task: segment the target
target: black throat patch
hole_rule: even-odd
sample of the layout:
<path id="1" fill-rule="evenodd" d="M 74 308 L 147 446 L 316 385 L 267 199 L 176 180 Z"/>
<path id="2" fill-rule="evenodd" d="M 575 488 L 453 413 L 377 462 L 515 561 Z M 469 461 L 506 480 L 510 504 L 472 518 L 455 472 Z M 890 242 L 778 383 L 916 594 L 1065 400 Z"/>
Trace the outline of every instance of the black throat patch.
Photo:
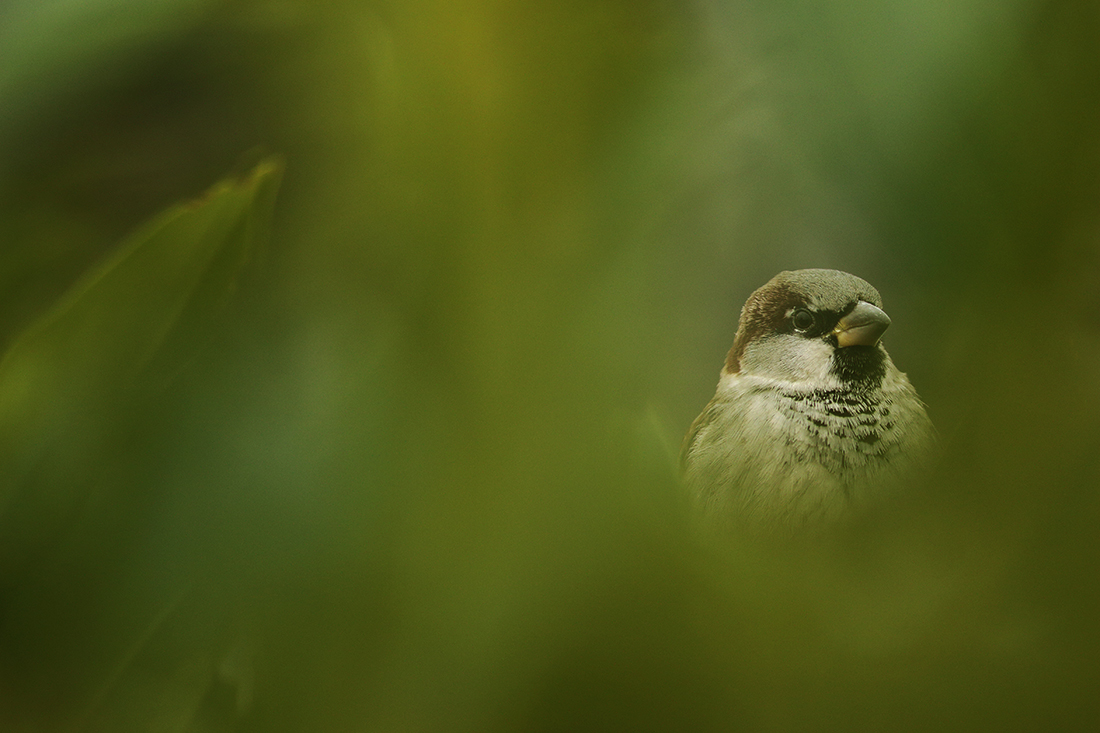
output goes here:
<path id="1" fill-rule="evenodd" d="M 844 348 L 836 349 L 831 359 L 830 372 L 843 382 L 855 388 L 874 388 L 880 386 L 885 376 L 885 355 L 881 348 L 877 346 L 851 346 Z"/>

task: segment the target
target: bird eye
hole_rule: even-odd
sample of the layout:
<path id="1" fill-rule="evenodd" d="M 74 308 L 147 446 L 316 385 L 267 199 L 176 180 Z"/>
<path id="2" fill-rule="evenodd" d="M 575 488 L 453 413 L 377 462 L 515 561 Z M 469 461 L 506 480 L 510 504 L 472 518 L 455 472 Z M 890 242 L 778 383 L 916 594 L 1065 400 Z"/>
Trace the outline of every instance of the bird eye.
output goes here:
<path id="1" fill-rule="evenodd" d="M 791 322 L 795 330 L 800 332 L 804 332 L 808 330 L 814 325 L 815 321 L 814 316 L 807 309 L 796 309 L 791 316 Z"/>

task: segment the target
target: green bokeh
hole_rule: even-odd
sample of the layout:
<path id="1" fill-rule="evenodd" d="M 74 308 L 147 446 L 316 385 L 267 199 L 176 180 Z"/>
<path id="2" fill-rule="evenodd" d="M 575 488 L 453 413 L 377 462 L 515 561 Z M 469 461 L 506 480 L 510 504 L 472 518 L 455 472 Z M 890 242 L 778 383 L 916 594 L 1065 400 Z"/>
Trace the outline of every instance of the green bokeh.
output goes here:
<path id="1" fill-rule="evenodd" d="M 10 2 L 0 13 L 0 339 L 12 360 L 76 286 L 150 231 L 141 224 L 276 153 L 286 166 L 262 249 L 202 285 L 219 306 L 162 319 L 169 292 L 141 278 L 69 342 L 90 344 L 56 360 L 78 374 L 26 422 L 53 461 L 31 454 L 21 418 L 4 425 L 0 496 L 19 498 L 0 518 L 1 539 L 23 549 L 0 560 L 0 728 L 6 730 L 1083 730 L 1100 723 L 1096 520 L 1100 517 L 1100 54 L 1100 9 L 1090 2 L 525 1 L 360 1 Z M 907 495 L 829 536 L 788 545 L 700 541 L 680 503 L 673 464 L 679 438 L 710 395 L 743 298 L 780 269 L 836 266 L 873 282 L 893 320 L 886 345 L 928 403 L 943 440 L 943 461 Z M 172 347 L 133 372 L 112 366 L 136 349 L 125 323 L 165 323 Z M 67 418 L 65 394 L 95 396 Z"/>

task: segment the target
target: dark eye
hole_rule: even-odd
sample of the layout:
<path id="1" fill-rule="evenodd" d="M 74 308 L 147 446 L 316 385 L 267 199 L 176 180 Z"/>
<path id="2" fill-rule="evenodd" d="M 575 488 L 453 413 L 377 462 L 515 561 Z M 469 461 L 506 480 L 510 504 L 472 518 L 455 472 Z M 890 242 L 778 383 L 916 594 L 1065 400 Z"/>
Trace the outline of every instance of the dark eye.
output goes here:
<path id="1" fill-rule="evenodd" d="M 795 330 L 801 332 L 808 331 L 815 323 L 814 315 L 805 309 L 796 309 L 791 316 L 791 322 Z"/>

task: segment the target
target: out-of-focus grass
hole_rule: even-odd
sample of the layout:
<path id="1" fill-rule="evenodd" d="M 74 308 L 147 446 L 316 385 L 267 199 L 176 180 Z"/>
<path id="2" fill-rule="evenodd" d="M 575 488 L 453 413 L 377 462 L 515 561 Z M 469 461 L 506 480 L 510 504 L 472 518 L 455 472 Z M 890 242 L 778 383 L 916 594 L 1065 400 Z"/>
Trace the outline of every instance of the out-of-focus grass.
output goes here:
<path id="1" fill-rule="evenodd" d="M 89 37 L 28 2 L 0 14 L 8 70 L 0 78 L 0 324 L 9 345 L 122 236 L 159 210 L 204 189 L 258 145 L 287 159 L 268 255 L 245 271 L 231 309 L 210 323 L 206 349 L 176 365 L 154 393 L 100 407 L 95 423 L 122 426 L 97 448 L 90 499 L 22 572 L 0 577 L 0 724 L 7 730 L 96 729 L 388 730 L 595 729 L 931 730 L 1081 727 L 1096 721 L 1097 626 L 1097 288 L 1098 13 L 1089 3 L 877 3 L 631 2 L 282 2 L 164 3 L 165 14 L 139 15 L 136 2 L 82 3 L 118 33 Z M 743 298 L 780 268 L 847 268 L 878 286 L 894 321 L 887 346 L 924 395 L 943 436 L 944 461 L 911 495 L 825 538 L 785 547 L 699 542 L 682 510 L 668 453 L 709 395 Z"/>

